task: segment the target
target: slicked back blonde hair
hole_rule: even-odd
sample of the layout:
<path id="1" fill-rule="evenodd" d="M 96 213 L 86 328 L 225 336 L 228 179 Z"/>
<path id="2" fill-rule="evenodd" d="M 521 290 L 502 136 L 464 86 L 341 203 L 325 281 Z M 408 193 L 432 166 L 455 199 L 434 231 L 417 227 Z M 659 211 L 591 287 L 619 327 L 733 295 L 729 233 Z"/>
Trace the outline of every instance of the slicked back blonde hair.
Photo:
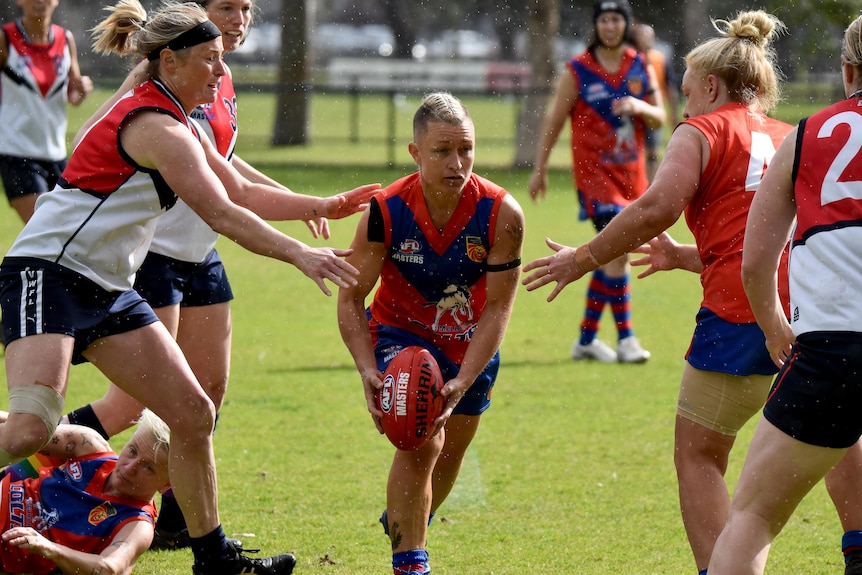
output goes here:
<path id="1" fill-rule="evenodd" d="M 775 52 L 771 44 L 775 37 L 786 30 L 785 25 L 776 17 L 762 10 L 740 12 L 734 20 L 712 20 L 713 25 L 721 36 L 702 43 L 689 52 L 685 59 L 687 67 L 705 77 L 712 74 L 721 79 L 727 86 L 732 100 L 754 107 L 765 113 L 772 111 L 780 100 L 780 73 L 777 68 Z"/>
<path id="2" fill-rule="evenodd" d="M 463 103 L 448 92 L 435 92 L 425 96 L 422 103 L 414 116 L 413 123 L 414 137 L 425 130 L 429 122 L 434 121 L 443 122 L 455 126 L 459 126 L 472 119 Z"/>
<path id="3" fill-rule="evenodd" d="M 170 430 L 167 424 L 154 413 L 148 409 L 144 409 L 137 423 L 138 427 L 135 433 L 140 434 L 145 438 L 149 437 L 153 442 L 153 450 L 156 457 L 162 449 L 166 452 L 166 456 L 169 455 L 170 443 Z"/>

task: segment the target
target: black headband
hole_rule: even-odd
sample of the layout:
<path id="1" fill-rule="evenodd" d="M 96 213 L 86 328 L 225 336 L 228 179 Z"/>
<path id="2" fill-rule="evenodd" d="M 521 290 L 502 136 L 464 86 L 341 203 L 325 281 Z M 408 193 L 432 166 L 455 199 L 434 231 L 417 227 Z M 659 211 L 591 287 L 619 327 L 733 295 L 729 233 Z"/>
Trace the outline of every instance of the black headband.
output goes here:
<path id="1" fill-rule="evenodd" d="M 184 32 L 166 44 L 155 49 L 148 53 L 147 58 L 150 61 L 157 60 L 162 50 L 169 49 L 176 51 L 198 45 L 220 37 L 221 33 L 217 27 L 209 20 L 205 20 L 194 27 Z"/>

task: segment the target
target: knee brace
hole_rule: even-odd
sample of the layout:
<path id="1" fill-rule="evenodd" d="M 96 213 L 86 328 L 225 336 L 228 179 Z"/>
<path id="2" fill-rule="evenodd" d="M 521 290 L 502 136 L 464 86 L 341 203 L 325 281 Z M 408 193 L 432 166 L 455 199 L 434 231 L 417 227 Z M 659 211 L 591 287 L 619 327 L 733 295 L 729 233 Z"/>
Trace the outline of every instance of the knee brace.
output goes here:
<path id="1" fill-rule="evenodd" d="M 49 441 L 56 429 L 59 421 L 63 414 L 64 397 L 48 385 L 38 384 L 18 386 L 9 389 L 9 413 L 22 413 L 34 415 L 42 420 L 46 427 Z"/>

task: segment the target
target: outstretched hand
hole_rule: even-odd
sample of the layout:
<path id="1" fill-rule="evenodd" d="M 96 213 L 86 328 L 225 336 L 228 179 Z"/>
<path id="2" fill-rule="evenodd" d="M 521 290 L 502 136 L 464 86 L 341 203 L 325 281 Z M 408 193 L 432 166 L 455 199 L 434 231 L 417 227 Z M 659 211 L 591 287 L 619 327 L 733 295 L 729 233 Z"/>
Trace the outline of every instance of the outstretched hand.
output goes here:
<path id="1" fill-rule="evenodd" d="M 327 218 L 321 216 L 304 221 L 311 232 L 313 238 L 323 237 L 325 239 L 330 239 L 330 232 Z"/>
<path id="2" fill-rule="evenodd" d="M 380 184 L 367 184 L 331 197 L 327 201 L 327 217 L 334 219 L 340 219 L 366 209 L 369 201 L 381 188 Z"/>
<path id="3" fill-rule="evenodd" d="M 355 267 L 342 259 L 352 253 L 352 249 L 315 248 L 307 247 L 298 259 L 295 264 L 303 273 L 314 281 L 325 295 L 331 297 L 332 293 L 323 280 L 329 280 L 340 288 L 348 288 L 356 285 L 359 272 Z"/>
<path id="4" fill-rule="evenodd" d="M 522 284 L 530 291 L 540 288 L 553 281 L 558 282 L 546 300 L 552 302 L 560 292 L 570 283 L 585 275 L 585 271 L 576 263 L 575 256 L 576 249 L 555 242 L 546 237 L 546 244 L 556 253 L 552 255 L 537 259 L 527 264 L 523 269 L 524 273 L 532 272 L 522 280 Z"/>
<path id="5" fill-rule="evenodd" d="M 530 197 L 534 203 L 538 203 L 545 198 L 548 185 L 548 179 L 547 175 L 544 171 L 534 170 L 530 178 L 528 185 L 528 189 Z"/>
<path id="6" fill-rule="evenodd" d="M 631 260 L 629 265 L 636 266 L 650 266 L 646 269 L 636 277 L 642 279 L 659 271 L 667 271 L 676 269 L 676 257 L 678 245 L 667 232 L 663 232 L 644 245 L 634 249 L 632 253 L 646 254 L 646 257 Z"/>

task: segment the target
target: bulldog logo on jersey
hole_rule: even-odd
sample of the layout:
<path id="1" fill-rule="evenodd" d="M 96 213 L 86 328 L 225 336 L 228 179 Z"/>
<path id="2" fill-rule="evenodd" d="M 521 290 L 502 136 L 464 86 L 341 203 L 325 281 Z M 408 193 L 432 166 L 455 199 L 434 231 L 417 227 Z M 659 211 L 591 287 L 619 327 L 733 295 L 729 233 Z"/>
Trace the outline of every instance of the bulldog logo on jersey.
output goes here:
<path id="1" fill-rule="evenodd" d="M 470 260 L 479 263 L 483 262 L 487 257 L 487 251 L 482 243 L 481 238 L 476 236 L 466 236 L 466 254 Z"/>
<path id="2" fill-rule="evenodd" d="M 473 320 L 473 311 L 470 302 L 471 293 L 467 287 L 459 286 L 455 284 L 451 284 L 444 289 L 443 295 L 436 304 L 436 310 L 435 319 L 431 329 L 436 332 L 444 332 L 461 331 L 464 324 L 462 316 L 468 320 Z M 454 326 L 441 325 L 441 321 L 444 317 L 454 321 Z"/>
<path id="3" fill-rule="evenodd" d="M 118 515 L 117 509 L 109 502 L 105 502 L 90 510 L 88 517 L 88 522 L 92 525 L 97 525 L 110 517 Z"/>

